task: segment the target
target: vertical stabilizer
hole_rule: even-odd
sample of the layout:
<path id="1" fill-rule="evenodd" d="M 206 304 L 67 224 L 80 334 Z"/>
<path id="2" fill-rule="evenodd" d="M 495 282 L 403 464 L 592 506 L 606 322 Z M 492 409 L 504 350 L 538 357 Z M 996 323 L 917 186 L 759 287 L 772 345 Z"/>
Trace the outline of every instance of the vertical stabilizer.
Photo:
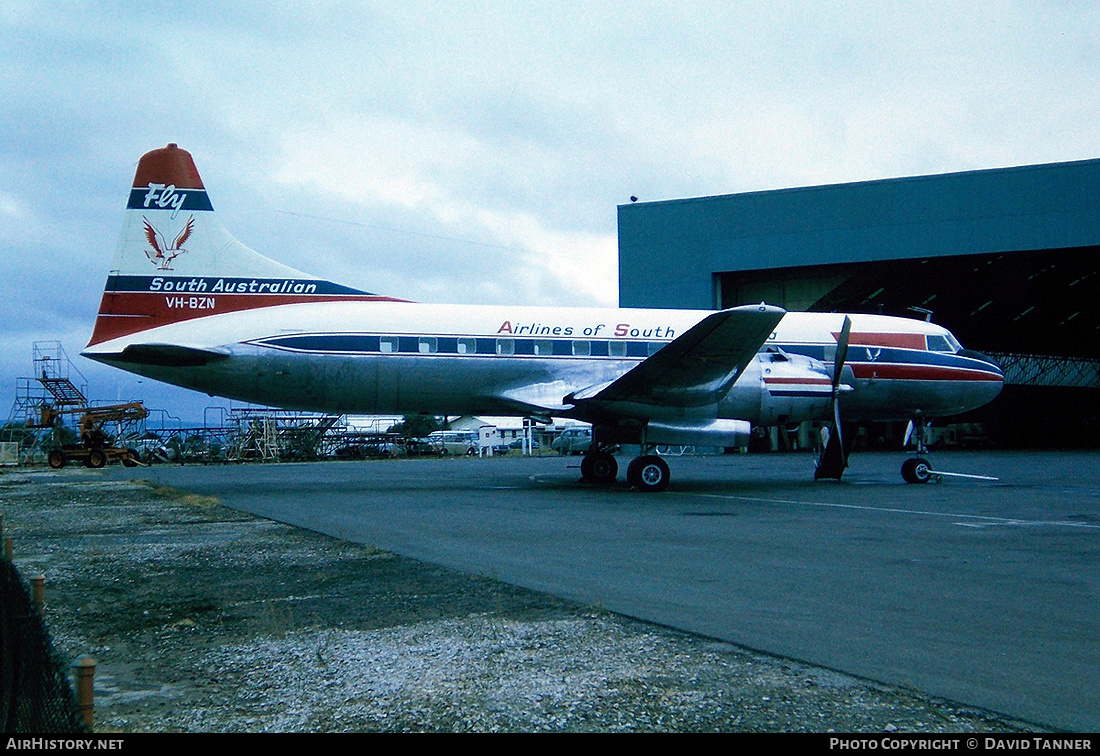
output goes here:
<path id="1" fill-rule="evenodd" d="M 190 153 L 172 143 L 141 156 L 129 196 L 120 242 L 105 288 L 90 345 L 183 320 L 260 307 L 307 302 L 353 299 L 392 300 L 323 280 L 271 260 L 237 241 L 219 222 Z"/>

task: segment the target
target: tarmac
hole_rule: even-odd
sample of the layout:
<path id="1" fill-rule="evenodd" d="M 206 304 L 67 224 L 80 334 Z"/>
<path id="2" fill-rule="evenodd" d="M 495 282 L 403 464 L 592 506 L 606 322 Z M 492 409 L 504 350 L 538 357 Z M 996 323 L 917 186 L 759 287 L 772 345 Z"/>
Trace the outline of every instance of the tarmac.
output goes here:
<path id="1" fill-rule="evenodd" d="M 108 478 L 141 478 L 217 498 L 230 508 L 420 560 L 788 659 L 960 702 L 1056 729 L 1100 731 L 1100 471 L 1098 452 L 939 452 L 931 456 L 934 468 L 999 480 L 949 478 L 927 485 L 905 485 L 900 478 L 901 453 L 856 454 L 843 482 L 813 482 L 811 458 L 797 453 L 671 458 L 673 485 L 664 494 L 639 494 L 624 485 L 597 489 L 579 482 L 578 458 L 504 458 L 202 467 L 111 468 Z"/>

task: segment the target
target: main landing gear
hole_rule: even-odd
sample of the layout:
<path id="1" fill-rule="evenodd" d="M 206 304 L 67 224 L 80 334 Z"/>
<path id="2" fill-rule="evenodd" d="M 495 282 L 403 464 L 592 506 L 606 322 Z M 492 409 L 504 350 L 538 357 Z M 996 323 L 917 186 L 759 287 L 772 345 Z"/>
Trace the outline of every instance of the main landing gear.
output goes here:
<path id="1" fill-rule="evenodd" d="M 664 459 L 654 453 L 645 453 L 630 462 L 627 469 L 627 479 L 631 486 L 642 492 L 661 492 L 668 488 L 670 480 L 670 470 Z M 587 452 L 581 462 L 582 478 L 587 482 L 598 485 L 609 485 L 615 482 L 618 470 L 618 465 L 613 455 L 605 449 L 597 449 Z"/>
<path id="2" fill-rule="evenodd" d="M 581 466 L 582 478 L 588 482 L 599 485 L 608 485 L 615 481 L 618 470 L 618 465 L 616 460 L 610 452 L 605 450 L 589 450 L 582 459 Z"/>

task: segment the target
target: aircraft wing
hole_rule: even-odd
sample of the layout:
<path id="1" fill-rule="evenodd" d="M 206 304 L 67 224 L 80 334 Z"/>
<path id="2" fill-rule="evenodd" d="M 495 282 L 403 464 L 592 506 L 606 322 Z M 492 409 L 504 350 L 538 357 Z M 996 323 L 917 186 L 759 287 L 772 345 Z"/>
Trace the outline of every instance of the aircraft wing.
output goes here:
<path id="1" fill-rule="evenodd" d="M 762 304 L 742 306 L 716 312 L 706 317 L 686 332 L 610 384 L 591 387 L 572 396 L 571 401 L 622 402 L 683 407 L 699 406 L 720 401 L 746 366 L 754 357 L 786 313 L 784 309 Z"/>

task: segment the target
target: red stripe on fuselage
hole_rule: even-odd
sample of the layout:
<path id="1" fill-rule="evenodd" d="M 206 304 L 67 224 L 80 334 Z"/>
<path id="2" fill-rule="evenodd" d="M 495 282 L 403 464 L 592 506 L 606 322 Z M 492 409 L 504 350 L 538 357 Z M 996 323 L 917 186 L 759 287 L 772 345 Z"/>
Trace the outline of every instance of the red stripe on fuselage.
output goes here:
<path id="1" fill-rule="evenodd" d="M 765 384 L 794 385 L 831 385 L 831 380 L 827 378 L 794 378 L 768 377 L 764 379 Z"/>
<path id="2" fill-rule="evenodd" d="M 205 294 L 145 292 L 104 292 L 101 304 L 89 346 L 120 337 L 172 323 L 220 314 L 288 304 L 328 302 L 372 301 L 399 302 L 407 300 L 374 295 L 340 294 L 313 295 L 273 294 Z"/>
<path id="3" fill-rule="evenodd" d="M 926 344 L 925 335 L 920 333 L 851 333 L 849 339 L 849 346 L 873 346 L 903 348 L 926 351 Z M 833 333 L 834 338 L 839 339 L 840 333 Z"/>
<path id="4" fill-rule="evenodd" d="M 1003 377 L 996 373 L 972 368 L 913 364 L 866 363 L 850 364 L 856 379 L 955 381 L 974 381 L 1003 382 Z"/>

